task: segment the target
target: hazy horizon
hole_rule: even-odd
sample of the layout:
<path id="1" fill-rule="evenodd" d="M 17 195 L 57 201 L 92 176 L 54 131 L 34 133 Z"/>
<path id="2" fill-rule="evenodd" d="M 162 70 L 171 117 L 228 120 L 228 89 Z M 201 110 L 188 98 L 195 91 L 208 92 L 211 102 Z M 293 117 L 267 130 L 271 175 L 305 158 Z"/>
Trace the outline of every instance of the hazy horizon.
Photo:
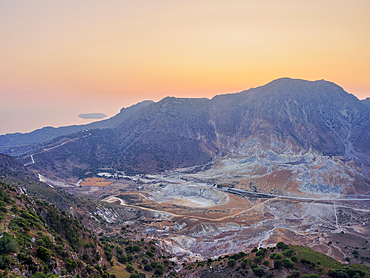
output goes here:
<path id="1" fill-rule="evenodd" d="M 77 118 L 80 113 L 103 113 L 110 117 L 118 113 L 120 109 L 144 100 L 158 101 L 166 96 L 185 97 L 212 97 L 219 94 L 236 92 L 263 85 L 282 76 L 310 80 L 324 79 L 335 83 L 360 99 L 370 97 L 370 53 L 369 18 L 370 1 L 364 0 L 348 1 L 296 1 L 290 0 L 276 1 L 270 0 L 257 2 L 244 0 L 222 1 L 179 1 L 159 0 L 102 2 L 98 1 L 27 1 L 0 1 L 0 33 L 2 40 L 0 47 L 0 96 L 2 100 L 0 134 L 31 131 L 46 126 L 64 126 L 74 124 L 83 124 L 94 121 Z"/>
<path id="2" fill-rule="evenodd" d="M 43 125 L 35 128 L 29 127 L 33 129 L 31 129 L 23 131 L 19 131 L 11 132 L 0 133 L 0 135 L 2 135 L 10 133 L 26 133 L 31 132 L 37 129 L 40 129 L 44 127 L 58 127 L 74 125 L 82 125 L 98 121 L 100 121 L 108 119 L 119 113 L 119 112 L 122 108 L 126 108 L 146 100 L 151 100 L 149 99 L 143 99 L 125 106 L 120 107 L 117 111 L 118 112 L 114 112 L 101 119 L 86 119 L 78 117 L 78 115 L 82 113 L 77 114 L 60 116 L 58 117 L 60 120 L 61 124 L 51 124 Z M 100 112 L 102 111 L 98 110 L 97 111 L 93 111 L 85 112 L 85 114 L 94 113 L 102 113 Z M 215 96 L 218 94 L 216 94 L 209 97 L 205 97 L 205 98 L 211 99 Z M 164 97 L 158 100 L 152 100 L 156 102 L 159 101 L 168 96 L 164 96 Z M 238 92 L 225 92 L 225 94 L 232 93 L 237 93 L 241 91 L 236 91 Z M 178 96 L 172 95 L 172 97 L 185 97 L 183 96 Z M 366 99 L 367 98 L 359 98 L 355 95 L 359 100 Z M 259 85 L 262 86 L 266 84 L 264 84 Z M 116 104 L 115 106 L 119 105 L 120 104 Z M 244 89 L 246 90 L 250 89 L 249 87 L 248 89 Z M 309 81 L 313 81 L 315 80 L 311 80 Z M 255 86 L 258 87 L 260 86 Z M 245 90 L 240 90 L 243 91 Z M 351 92 L 346 92 L 349 93 Z M 41 118 L 40 121 L 42 120 Z"/>

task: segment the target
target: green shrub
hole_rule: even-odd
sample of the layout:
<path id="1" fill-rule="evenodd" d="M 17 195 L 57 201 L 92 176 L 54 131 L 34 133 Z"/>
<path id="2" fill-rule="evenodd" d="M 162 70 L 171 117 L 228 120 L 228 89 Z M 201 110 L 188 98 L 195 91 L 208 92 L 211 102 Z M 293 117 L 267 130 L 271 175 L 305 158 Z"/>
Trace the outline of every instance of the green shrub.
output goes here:
<path id="1" fill-rule="evenodd" d="M 4 255 L 0 255 L 0 269 L 7 269 L 9 266 L 11 262 L 10 258 L 7 255 L 3 254 Z"/>
<path id="2" fill-rule="evenodd" d="M 141 247 L 137 245 L 134 245 L 133 248 L 134 253 L 135 252 L 139 252 L 141 249 Z"/>
<path id="3" fill-rule="evenodd" d="M 282 265 L 283 261 L 282 263 L 282 260 L 274 260 L 274 268 L 276 269 L 280 269 Z"/>
<path id="4" fill-rule="evenodd" d="M 305 264 L 309 264 L 312 263 L 308 260 L 304 258 L 303 257 L 300 261 L 301 263 Z"/>
<path id="5" fill-rule="evenodd" d="M 230 267 L 234 267 L 236 263 L 235 259 L 230 259 L 228 262 L 228 266 Z"/>
<path id="6" fill-rule="evenodd" d="M 102 269 L 100 265 L 97 264 L 93 267 L 100 272 L 102 272 Z"/>
<path id="7" fill-rule="evenodd" d="M 9 210 L 15 214 L 17 214 L 19 211 L 18 207 L 15 205 L 13 205 L 11 209 Z"/>
<path id="8" fill-rule="evenodd" d="M 154 255 L 149 249 L 146 253 L 146 255 L 150 256 L 148 257 L 153 257 Z"/>
<path id="9" fill-rule="evenodd" d="M 295 263 L 291 261 L 287 258 L 284 258 L 282 261 L 284 267 L 289 268 L 287 269 L 291 268 L 294 268 L 295 264 Z"/>
<path id="10" fill-rule="evenodd" d="M 258 250 L 260 251 L 256 252 L 256 256 L 264 256 L 265 252 L 265 250 Z"/>
<path id="11" fill-rule="evenodd" d="M 155 268 L 158 263 L 155 261 L 153 261 L 149 264 L 154 268 Z"/>
<path id="12" fill-rule="evenodd" d="M 150 264 L 146 264 L 144 267 L 144 270 L 147 271 L 152 271 L 153 269 L 151 265 Z"/>
<path id="13" fill-rule="evenodd" d="M 49 237 L 45 235 L 42 237 L 42 239 L 44 242 L 46 248 L 50 248 L 54 245 L 53 244 Z"/>
<path id="14" fill-rule="evenodd" d="M 291 259 L 293 262 L 297 262 L 298 261 L 298 257 L 296 255 L 292 255 L 291 258 Z"/>
<path id="15" fill-rule="evenodd" d="M 12 235 L 9 234 L 5 232 L 3 233 L 3 237 L 0 238 L 0 255 L 5 254 L 14 253 L 18 251 L 19 249 L 18 243 L 17 242 Z"/>
<path id="16" fill-rule="evenodd" d="M 295 251 L 290 249 L 285 249 L 282 254 L 283 255 L 289 257 L 292 255 L 295 255 Z"/>
<path id="17" fill-rule="evenodd" d="M 276 247 L 279 249 L 284 250 L 289 248 L 289 246 L 283 242 L 278 242 L 280 243 L 277 243 Z"/>
<path id="18" fill-rule="evenodd" d="M 38 246 L 42 246 L 46 247 L 44 242 L 42 238 L 38 238 L 37 240 L 36 238 L 36 243 Z"/>
<path id="19" fill-rule="evenodd" d="M 58 245 L 54 248 L 57 250 L 58 254 L 62 254 L 63 249 L 64 249 L 63 245 Z"/>
<path id="20" fill-rule="evenodd" d="M 163 270 L 161 269 L 155 269 L 154 275 L 159 275 L 159 276 L 163 275 Z"/>
<path id="21" fill-rule="evenodd" d="M 37 249 L 37 256 L 42 260 L 45 262 L 48 262 L 50 260 L 51 254 L 52 254 L 50 250 L 42 246 L 39 246 Z"/>
<path id="22" fill-rule="evenodd" d="M 119 247 L 117 247 L 116 250 L 118 255 L 123 255 L 123 249 Z"/>
<path id="23" fill-rule="evenodd" d="M 20 227 L 22 227 L 25 231 L 29 231 L 30 230 L 29 226 L 30 226 L 29 220 L 28 222 L 25 218 L 21 217 L 18 217 L 16 220 L 16 224 Z"/>
<path id="24" fill-rule="evenodd" d="M 240 265 L 242 268 L 246 268 L 247 263 L 250 263 L 250 259 L 244 258 L 246 259 L 243 259 L 240 264 Z"/>
<path id="25" fill-rule="evenodd" d="M 238 252 L 237 254 L 234 254 L 229 257 L 232 259 L 233 259 L 237 260 L 241 258 L 241 256 Z"/>
<path id="26" fill-rule="evenodd" d="M 255 275 L 259 277 L 263 276 L 265 274 L 263 269 L 256 267 L 257 268 L 253 268 L 252 270 Z"/>
<path id="27" fill-rule="evenodd" d="M 0 207 L 0 211 L 4 213 L 7 213 L 8 211 L 9 210 L 5 207 Z"/>
<path id="28" fill-rule="evenodd" d="M 129 263 L 126 267 L 126 270 L 131 273 L 135 271 L 135 268 L 130 264 Z"/>
<path id="29" fill-rule="evenodd" d="M 254 262 L 256 263 L 260 263 L 263 257 L 261 256 L 257 256 L 254 258 Z"/>
<path id="30" fill-rule="evenodd" d="M 69 272 L 71 272 L 76 268 L 77 268 L 78 265 L 76 261 L 72 259 L 69 258 L 67 261 L 67 267 Z"/>
<path id="31" fill-rule="evenodd" d="M 121 255 L 123 256 L 120 256 L 117 258 L 118 262 L 125 264 L 127 261 L 127 257 L 125 255 Z"/>
<path id="32" fill-rule="evenodd" d="M 105 251 L 105 255 L 106 255 L 108 261 L 111 261 L 113 257 L 112 253 L 109 251 Z"/>

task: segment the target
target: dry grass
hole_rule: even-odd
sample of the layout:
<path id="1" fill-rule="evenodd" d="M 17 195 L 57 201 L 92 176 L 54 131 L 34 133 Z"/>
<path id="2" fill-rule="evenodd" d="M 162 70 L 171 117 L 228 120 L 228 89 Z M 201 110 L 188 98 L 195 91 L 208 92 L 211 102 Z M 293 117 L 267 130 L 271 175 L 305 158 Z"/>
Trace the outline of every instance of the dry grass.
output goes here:
<path id="1" fill-rule="evenodd" d="M 113 258 L 114 265 L 110 270 L 111 273 L 116 275 L 117 278 L 127 278 L 131 275 L 126 271 L 126 265 L 124 264 L 119 263 L 116 259 L 117 258 Z"/>

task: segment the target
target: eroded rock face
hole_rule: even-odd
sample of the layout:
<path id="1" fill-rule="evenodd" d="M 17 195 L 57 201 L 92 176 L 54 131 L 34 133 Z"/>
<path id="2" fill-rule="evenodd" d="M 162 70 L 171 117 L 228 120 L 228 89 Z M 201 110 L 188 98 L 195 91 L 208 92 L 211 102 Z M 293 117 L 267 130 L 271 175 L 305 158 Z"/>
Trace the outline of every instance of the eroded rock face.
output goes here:
<path id="1" fill-rule="evenodd" d="M 232 153 L 216 159 L 214 166 L 210 169 L 191 174 L 186 174 L 186 178 L 193 178 L 204 182 L 211 181 L 218 184 L 223 183 L 251 191 L 280 195 L 293 196 L 311 196 L 319 194 L 320 196 L 330 198 L 336 198 L 343 194 L 349 193 L 354 191 L 358 194 L 367 192 L 359 186 L 354 185 L 355 178 L 358 173 L 357 169 L 348 165 L 343 161 L 343 157 L 332 157 L 324 156 L 320 153 L 311 149 L 306 152 L 294 153 L 287 143 L 286 149 L 282 149 L 278 152 L 264 146 L 259 142 L 253 140 L 246 143 Z"/>

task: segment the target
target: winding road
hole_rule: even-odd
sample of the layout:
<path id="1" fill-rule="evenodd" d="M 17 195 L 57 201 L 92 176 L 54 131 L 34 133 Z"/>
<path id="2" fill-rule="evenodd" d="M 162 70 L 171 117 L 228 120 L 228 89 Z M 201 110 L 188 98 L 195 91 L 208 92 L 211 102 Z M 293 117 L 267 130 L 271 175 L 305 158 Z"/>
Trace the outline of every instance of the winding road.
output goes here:
<path id="1" fill-rule="evenodd" d="M 274 199 L 269 199 L 253 206 L 247 209 L 241 211 L 237 213 L 218 218 L 213 218 L 201 217 L 193 216 L 189 215 L 177 214 L 162 210 L 153 209 L 136 205 L 130 205 L 126 204 L 123 200 L 115 196 L 110 196 L 106 198 L 102 200 L 102 201 L 110 203 L 116 201 L 120 201 L 120 204 L 124 206 L 131 207 L 139 209 L 151 211 L 161 213 L 166 213 L 173 216 L 174 217 L 190 217 L 198 219 L 216 222 L 225 220 L 229 218 L 233 218 L 234 217 L 252 210 Z"/>
<path id="2" fill-rule="evenodd" d="M 32 161 L 25 164 L 24 165 L 24 166 L 28 166 L 34 164 L 35 162 L 34 155 L 46 152 L 51 150 L 62 146 L 70 142 L 75 141 L 79 139 L 81 139 L 91 135 L 91 133 L 87 134 L 89 135 L 85 135 L 82 137 L 71 139 L 68 140 L 56 146 L 54 146 L 50 148 L 46 148 L 41 151 L 37 152 L 33 154 L 29 155 Z"/>

